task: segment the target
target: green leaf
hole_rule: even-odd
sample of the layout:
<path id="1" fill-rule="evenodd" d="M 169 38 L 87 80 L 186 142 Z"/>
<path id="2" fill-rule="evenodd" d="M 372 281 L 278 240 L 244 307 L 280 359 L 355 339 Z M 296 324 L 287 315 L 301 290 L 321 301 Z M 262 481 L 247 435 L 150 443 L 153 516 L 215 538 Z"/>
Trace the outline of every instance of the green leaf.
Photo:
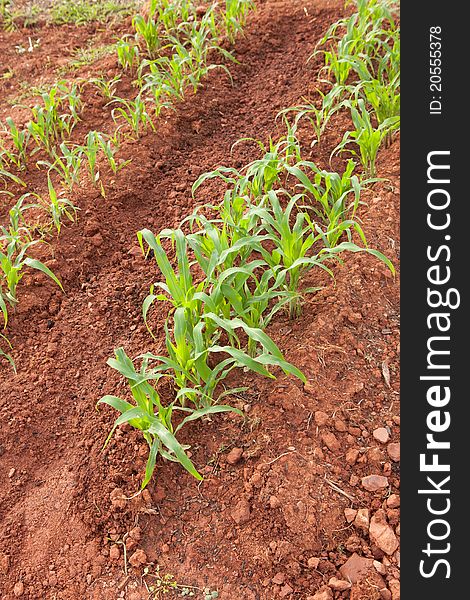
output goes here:
<path id="1" fill-rule="evenodd" d="M 64 291 L 63 287 L 60 281 L 48 267 L 38 260 L 27 257 L 24 261 L 24 263 L 31 268 L 38 270 L 42 272 L 48 276 L 60 287 L 62 291 Z"/>
<path id="2" fill-rule="evenodd" d="M 176 432 L 189 422 L 196 420 L 210 414 L 213 414 L 225 412 L 233 412 L 243 417 L 243 412 L 238 409 L 232 407 L 227 405 L 215 405 L 212 406 L 196 410 L 184 419 L 178 426 L 175 431 Z"/>
<path id="3" fill-rule="evenodd" d="M 173 434 L 160 423 L 157 419 L 153 419 L 148 431 L 150 433 L 157 436 L 168 449 L 175 455 L 182 466 L 192 475 L 198 480 L 202 480 L 203 478 L 197 471 L 182 447 Z"/>

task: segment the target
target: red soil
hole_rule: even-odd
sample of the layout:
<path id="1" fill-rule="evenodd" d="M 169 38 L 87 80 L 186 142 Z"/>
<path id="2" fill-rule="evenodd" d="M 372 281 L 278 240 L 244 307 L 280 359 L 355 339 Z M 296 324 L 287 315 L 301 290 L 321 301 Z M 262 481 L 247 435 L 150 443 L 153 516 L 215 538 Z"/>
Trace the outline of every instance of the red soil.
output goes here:
<path id="1" fill-rule="evenodd" d="M 279 110 L 299 102 L 314 87 L 318 63 L 305 63 L 321 33 L 344 11 L 338 1 L 267 0 L 249 20 L 245 38 L 237 40 L 236 55 L 242 64 L 232 67 L 233 86 L 222 71 L 213 73 L 197 96 L 189 98 L 157 130 L 123 149 L 133 162 L 113 180 L 106 175 L 106 199 L 85 185 L 73 199 L 81 208 L 78 223 L 65 229 L 43 257 L 65 284 L 65 295 L 42 276 L 24 277 L 19 304 L 8 328 L 19 373 L 15 377 L 5 361 L 0 363 L 0 597 L 9 600 L 21 591 L 29 599 L 148 598 L 145 586 L 157 580 L 128 562 L 139 547 L 151 573 L 173 574 L 177 583 L 218 590 L 220 600 L 308 599 L 331 580 L 353 552 L 382 562 L 383 572 L 325 598 L 400 598 L 397 586 L 399 554 L 385 555 L 369 538 L 368 532 L 347 521 L 343 510 L 365 508 L 372 514 L 384 507 L 390 525 L 397 530 L 398 510 L 386 497 L 399 493 L 399 466 L 371 433 L 378 427 L 387 427 L 393 443 L 399 440 L 399 284 L 374 257 L 355 254 L 336 268 L 336 283 L 320 278 L 326 289 L 306 300 L 301 318 L 293 322 L 280 315 L 268 330 L 290 361 L 305 371 L 309 385 L 280 375 L 275 382 L 238 374 L 234 381 L 250 389 L 234 402 L 247 411 L 247 418 L 216 416 L 211 423 L 196 423 L 187 428 L 184 441 L 192 440 L 192 459 L 206 477 L 200 485 L 177 465 L 160 462 L 147 491 L 130 500 L 122 500 L 138 491 L 146 458 L 146 445 L 135 431 L 119 430 L 104 454 L 100 450 L 116 414 L 109 408 L 93 408 L 103 393 L 124 394 L 126 386 L 104 363 L 121 344 L 130 355 L 163 350 L 162 330 L 165 306 L 154 309 L 155 342 L 147 335 L 140 309 L 157 269 L 139 255 L 135 232 L 145 226 L 155 231 L 176 225 L 196 206 L 190 190 L 195 178 L 218 165 L 240 166 L 258 155 L 249 143 L 229 149 L 241 136 L 266 140 L 281 133 L 274 119 Z M 384 251 L 397 266 L 399 258 L 399 149 L 397 141 L 380 155 L 378 173 L 389 180 L 376 184 L 366 195 L 360 214 L 370 246 Z M 34 32 L 52 57 L 47 70 L 64 59 L 59 43 L 82 44 L 89 33 L 86 28 L 42 28 Z M 35 78 L 44 63 L 44 54 L 32 52 L 27 70 L 10 49 L 25 32 L 0 33 L 0 54 L 16 74 Z M 110 123 L 108 110 L 90 91 L 79 134 Z M 334 121 L 323 144 L 311 149 L 311 158 L 323 165 L 344 130 L 344 118 Z M 373 474 L 388 477 L 386 489 L 370 493 L 361 484 L 361 478 Z M 198 191 L 197 202 L 214 201 L 223 188 L 217 182 Z M 101 71 L 118 73 L 112 57 L 79 74 Z M 244 450 L 241 459 L 231 466 L 226 457 L 233 447 Z M 26 177 L 31 186 L 41 188 L 41 176 L 32 169 Z M 314 285 L 319 277 L 312 272 L 305 284 Z M 120 93 L 130 92 L 128 80 L 122 81 Z M 3 100 L 15 90 L 0 87 Z M 13 110 L 3 102 L 2 117 Z M 3 215 L 8 199 L 1 199 Z"/>

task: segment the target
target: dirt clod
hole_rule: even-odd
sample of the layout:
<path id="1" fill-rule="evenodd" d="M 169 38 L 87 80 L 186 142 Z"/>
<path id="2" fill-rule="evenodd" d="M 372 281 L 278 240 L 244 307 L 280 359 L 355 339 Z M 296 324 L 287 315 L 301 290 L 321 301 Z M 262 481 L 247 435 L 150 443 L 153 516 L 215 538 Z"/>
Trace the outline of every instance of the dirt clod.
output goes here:
<path id="1" fill-rule="evenodd" d="M 245 499 L 241 499 L 237 504 L 231 512 L 231 516 L 237 525 L 242 525 L 246 523 L 250 520 L 251 514 L 249 502 Z"/>
<path id="2" fill-rule="evenodd" d="M 370 492 L 375 492 L 384 489 L 388 487 L 388 481 L 387 477 L 382 476 L 378 475 L 371 475 L 364 477 L 361 481 L 362 485 L 366 490 Z"/>
<path id="3" fill-rule="evenodd" d="M 385 511 L 381 509 L 375 513 L 371 519 L 369 533 L 371 541 L 375 544 L 384 552 L 389 555 L 393 554 L 399 545 L 398 540 L 391 526 L 388 524 Z"/>
<path id="4" fill-rule="evenodd" d="M 227 454 L 226 459 L 227 463 L 231 465 L 235 465 L 238 464 L 242 457 L 243 453 L 243 449 L 241 448 L 237 448 L 235 447 Z"/>
<path id="5" fill-rule="evenodd" d="M 138 568 L 141 567 L 146 564 L 148 560 L 146 554 L 142 549 L 138 549 L 131 555 L 129 559 L 129 563 L 134 567 Z"/>
<path id="6" fill-rule="evenodd" d="M 390 439 L 390 435 L 387 429 L 383 427 L 379 427 L 373 431 L 373 437 L 382 444 L 386 444 L 389 440 Z"/>

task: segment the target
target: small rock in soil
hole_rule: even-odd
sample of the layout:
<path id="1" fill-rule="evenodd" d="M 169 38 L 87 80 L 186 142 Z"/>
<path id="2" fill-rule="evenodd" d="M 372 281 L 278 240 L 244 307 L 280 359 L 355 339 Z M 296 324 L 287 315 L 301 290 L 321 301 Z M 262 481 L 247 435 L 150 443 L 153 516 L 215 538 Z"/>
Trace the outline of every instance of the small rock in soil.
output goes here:
<path id="1" fill-rule="evenodd" d="M 389 586 L 392 596 L 392 600 L 400 600 L 400 583 L 398 579 L 392 578 L 389 582 Z"/>
<path id="2" fill-rule="evenodd" d="M 389 443 L 387 447 L 387 452 L 391 459 L 395 462 L 399 462 L 400 460 L 400 444 L 398 443 Z"/>
<path id="3" fill-rule="evenodd" d="M 350 588 L 352 584 L 348 581 L 339 579 L 335 577 L 332 577 L 329 581 L 328 585 L 332 589 L 336 591 L 342 592 Z"/>
<path id="4" fill-rule="evenodd" d="M 286 584 L 281 589 L 279 595 L 282 598 L 284 598 L 292 594 L 293 593 L 293 589 L 290 585 Z"/>
<path id="5" fill-rule="evenodd" d="M 142 535 L 142 531 L 140 527 L 134 527 L 129 533 L 129 537 L 138 542 L 139 541 L 140 541 Z"/>
<path id="6" fill-rule="evenodd" d="M 325 445 L 326 445 L 331 452 L 337 452 L 340 448 L 340 444 L 338 440 L 335 435 L 331 432 L 325 432 L 322 436 L 322 440 Z"/>
<path id="7" fill-rule="evenodd" d="M 390 436 L 389 433 L 386 428 L 382 427 L 378 428 L 373 431 L 373 437 L 378 441 L 383 444 L 386 444 L 389 440 Z"/>
<path id="8" fill-rule="evenodd" d="M 10 560 L 9 556 L 4 553 L 0 552 L 0 574 L 6 576 L 8 573 L 10 565 Z"/>
<path id="9" fill-rule="evenodd" d="M 368 450 L 367 455 L 367 459 L 370 463 L 374 464 L 375 463 L 379 463 L 382 461 L 383 455 L 381 449 L 377 447 Z"/>
<path id="10" fill-rule="evenodd" d="M 118 509 L 122 509 L 126 507 L 127 502 L 124 495 L 123 490 L 120 488 L 115 488 L 110 494 L 110 498 L 113 508 Z"/>
<path id="11" fill-rule="evenodd" d="M 387 522 L 385 511 L 380 509 L 372 517 L 369 530 L 369 535 L 372 542 L 376 545 L 384 552 L 389 555 L 393 554 L 398 547 L 399 543 L 397 538 L 393 530 Z"/>
<path id="12" fill-rule="evenodd" d="M 323 426 L 327 424 L 329 420 L 329 418 L 328 414 L 322 411 L 316 411 L 314 417 L 315 423 L 319 426 Z"/>
<path id="13" fill-rule="evenodd" d="M 356 517 L 357 513 L 357 510 L 349 508 L 346 508 L 344 511 L 345 517 L 347 522 L 349 523 L 353 522 Z"/>
<path id="14" fill-rule="evenodd" d="M 147 562 L 147 556 L 143 550 L 142 549 L 138 549 L 133 553 L 129 559 L 129 563 L 133 566 L 137 568 L 142 566 L 146 564 Z"/>
<path id="15" fill-rule="evenodd" d="M 348 464 L 353 466 L 356 462 L 358 458 L 360 453 L 358 449 L 354 448 L 350 448 L 346 453 L 345 459 Z"/>
<path id="16" fill-rule="evenodd" d="M 313 569 L 311 570 L 317 569 L 320 561 L 320 559 L 316 557 L 310 557 L 307 562 L 309 569 Z"/>
<path id="17" fill-rule="evenodd" d="M 276 585 L 281 585 L 284 583 L 285 579 L 285 574 L 281 572 L 278 572 L 272 579 L 272 583 Z"/>
<path id="18" fill-rule="evenodd" d="M 226 459 L 227 463 L 231 465 L 235 465 L 241 460 L 243 452 L 243 448 L 234 448 L 227 454 Z"/>
<path id="19" fill-rule="evenodd" d="M 368 558 L 361 557 L 355 552 L 346 562 L 345 564 L 341 566 L 339 570 L 344 579 L 350 581 L 352 583 L 356 583 L 364 578 L 373 566 L 373 560 Z"/>
<path id="20" fill-rule="evenodd" d="M 23 582 L 19 581 L 15 584 L 15 585 L 13 589 L 13 594 L 17 597 L 19 597 L 23 595 L 24 591 L 24 586 Z"/>
<path id="21" fill-rule="evenodd" d="M 333 600 L 333 594 L 331 588 L 327 586 L 323 586 L 317 593 L 316 592 L 312 598 L 312 600 Z"/>
<path id="22" fill-rule="evenodd" d="M 387 574 L 387 570 L 384 564 L 381 562 L 377 560 L 373 560 L 373 565 L 376 570 L 379 574 L 384 576 Z"/>
<path id="23" fill-rule="evenodd" d="M 110 559 L 114 560 L 118 560 L 120 557 L 120 550 L 118 545 L 114 545 L 110 547 L 109 555 Z"/>
<path id="24" fill-rule="evenodd" d="M 91 243 L 97 248 L 103 245 L 104 241 L 103 236 L 99 233 L 96 234 L 90 238 Z"/>
<path id="25" fill-rule="evenodd" d="M 355 527 L 366 532 L 368 531 L 369 527 L 370 519 L 369 510 L 365 508 L 358 510 L 354 522 Z"/>
<path id="26" fill-rule="evenodd" d="M 400 498 L 401 497 L 396 494 L 391 494 L 387 499 L 386 503 L 388 507 L 394 509 L 400 507 Z"/>
<path id="27" fill-rule="evenodd" d="M 361 481 L 362 485 L 367 491 L 374 492 L 388 487 L 388 480 L 386 477 L 378 475 L 370 475 L 365 477 Z"/>
<path id="28" fill-rule="evenodd" d="M 239 525 L 247 523 L 250 519 L 251 514 L 250 510 L 250 506 L 247 500 L 243 499 L 238 502 L 238 503 L 232 511 L 231 514 L 233 520 Z"/>
<path id="29" fill-rule="evenodd" d="M 280 500 L 275 496 L 271 496 L 269 500 L 269 504 L 272 509 L 274 509 L 278 508 L 281 504 Z"/>

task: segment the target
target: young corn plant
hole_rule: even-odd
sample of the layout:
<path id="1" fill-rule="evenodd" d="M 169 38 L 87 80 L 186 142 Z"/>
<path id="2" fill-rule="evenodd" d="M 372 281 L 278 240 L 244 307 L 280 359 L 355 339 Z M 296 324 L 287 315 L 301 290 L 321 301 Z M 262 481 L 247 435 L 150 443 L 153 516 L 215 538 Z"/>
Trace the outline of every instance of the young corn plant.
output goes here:
<path id="1" fill-rule="evenodd" d="M 10 222 L 8 228 L 4 226 L 0 227 L 0 309 L 3 314 L 5 328 L 8 322 L 8 312 L 7 303 L 14 307 L 17 303 L 17 287 L 28 268 L 42 272 L 49 277 L 63 290 L 62 285 L 55 275 L 48 267 L 38 260 L 28 256 L 28 250 L 43 240 L 33 240 L 29 231 L 24 222 L 23 213 L 30 207 L 23 204 L 25 197 L 22 197 L 10 211 Z"/>
<path id="2" fill-rule="evenodd" d="M 394 80 L 386 84 L 382 83 L 378 80 L 363 81 L 358 84 L 356 98 L 359 94 L 372 109 L 372 112 L 379 126 L 391 119 L 396 119 L 396 124 L 385 134 L 385 146 L 387 147 L 391 142 L 393 131 L 399 128 L 400 120 L 400 76 L 398 73 Z"/>
<path id="3" fill-rule="evenodd" d="M 52 150 L 52 154 L 53 162 L 47 161 L 37 161 L 38 166 L 42 165 L 46 167 L 51 171 L 55 171 L 61 178 L 64 184 L 70 192 L 79 181 L 79 175 L 83 157 L 83 148 L 79 146 L 75 146 L 69 147 L 66 142 L 62 142 L 59 147 L 62 154 L 57 154 L 55 150 Z"/>
<path id="4" fill-rule="evenodd" d="M 312 144 L 317 143 L 319 144 L 327 126 L 331 118 L 334 114 L 341 106 L 340 102 L 346 88 L 342 86 L 335 86 L 326 94 L 317 89 L 321 99 L 321 104 L 317 105 L 312 101 L 302 105 L 286 109 L 280 112 L 279 115 L 285 115 L 291 112 L 296 113 L 294 125 L 294 129 L 296 129 L 300 120 L 306 116 L 311 124 L 315 133 L 316 139 Z"/>
<path id="5" fill-rule="evenodd" d="M 144 477 L 141 486 L 141 490 L 145 488 L 153 475 L 159 455 L 168 460 L 178 463 L 197 479 L 202 481 L 202 477 L 198 472 L 186 452 L 190 448 L 179 443 L 176 437 L 177 433 L 188 423 L 218 413 L 230 411 L 243 415 L 238 409 L 222 405 L 213 405 L 194 410 L 177 405 L 175 400 L 165 407 L 156 388 L 149 381 L 158 381 L 164 375 L 161 370 L 149 368 L 149 362 L 152 357 L 147 355 L 142 356 L 142 365 L 140 370 L 136 371 L 132 360 L 128 357 L 123 348 L 118 348 L 115 352 L 115 359 L 108 359 L 108 365 L 125 377 L 128 382 L 133 403 L 115 396 L 107 395 L 98 400 L 98 405 L 107 404 L 122 414 L 115 421 L 112 429 L 105 442 L 104 447 L 108 444 L 116 428 L 120 425 L 126 423 L 141 431 L 149 447 L 149 453 Z M 176 427 L 173 423 L 173 411 L 182 411 L 188 415 L 181 420 Z"/>
<path id="6" fill-rule="evenodd" d="M 147 104 L 140 94 L 133 100 L 128 100 L 120 98 L 116 98 L 111 102 L 120 104 L 111 111 L 113 120 L 117 123 L 119 119 L 123 120 L 132 130 L 136 140 L 149 127 L 155 132 L 155 127 L 152 118 L 147 109 Z"/>
<path id="7" fill-rule="evenodd" d="M 137 41 L 142 41 L 145 43 L 147 55 L 152 59 L 156 58 L 157 54 L 161 47 L 161 40 L 158 23 L 154 18 L 155 9 L 158 0 L 152 0 L 150 6 L 149 14 L 147 18 L 139 14 L 134 17 L 132 24 L 135 30 Z"/>
<path id="8" fill-rule="evenodd" d="M 139 61 L 139 50 L 138 46 L 135 42 L 134 38 L 130 39 L 129 35 L 119 39 L 116 45 L 116 50 L 119 63 L 125 72 L 126 70 L 132 71 L 136 65 Z"/>
<path id="9" fill-rule="evenodd" d="M 196 8 L 190 0 L 177 0 L 177 3 L 173 0 L 160 0 L 155 3 L 155 19 L 162 28 L 165 34 L 169 35 L 173 33 L 178 29 L 185 29 L 183 25 L 196 20 Z"/>
<path id="10" fill-rule="evenodd" d="M 329 247 L 335 247 L 344 231 L 349 235 L 351 227 L 357 231 L 359 226 L 353 221 L 355 214 L 360 202 L 361 193 L 364 188 L 375 181 L 374 179 L 361 179 L 353 173 L 355 166 L 354 160 L 349 159 L 345 170 L 342 174 L 320 170 L 315 163 L 308 161 L 302 161 L 291 167 L 287 167 L 288 173 L 298 181 L 295 186 L 303 191 L 302 200 L 307 204 L 301 207 L 314 213 L 315 217 L 321 221 L 326 227 L 325 234 Z"/>
<path id="11" fill-rule="evenodd" d="M 221 303 L 213 302 L 213 298 L 222 297 L 229 304 L 231 316 L 241 319 L 250 327 L 264 330 L 277 312 L 283 308 L 290 300 L 290 295 L 285 289 L 286 274 L 280 265 L 271 268 L 262 260 L 253 260 L 238 266 L 230 268 L 220 274 L 214 282 L 210 296 L 205 301 L 205 306 L 212 310 Z M 249 336 L 247 347 L 248 354 L 252 357 L 256 355 L 258 346 L 256 341 Z"/>
<path id="12" fill-rule="evenodd" d="M 269 249 L 264 247 L 262 251 L 263 258 L 272 269 L 281 264 L 286 276 L 285 290 L 290 294 L 289 310 L 291 319 L 297 317 L 301 311 L 301 304 L 300 281 L 303 274 L 314 267 L 318 267 L 333 277 L 332 270 L 324 263 L 331 259 L 340 261 L 340 254 L 345 251 L 357 252 L 362 251 L 368 252 L 381 260 L 393 271 L 393 267 L 389 260 L 381 253 L 366 247 L 366 242 L 361 229 L 356 227 L 358 232 L 365 247 L 360 247 L 350 241 L 340 243 L 330 248 L 325 234 L 319 226 L 314 223 L 306 212 L 297 212 L 294 218 L 292 213 L 302 195 L 295 195 L 290 198 L 285 209 L 283 209 L 277 192 L 271 190 L 268 194 L 268 205 L 264 207 L 254 207 L 250 210 L 256 213 L 264 224 L 270 244 Z M 303 294 L 319 291 L 317 286 L 303 291 Z M 342 234 L 348 228 L 342 223 L 339 227 Z M 320 246 L 320 251 L 315 249 L 318 242 Z M 334 235 L 335 231 L 330 229 L 329 234 Z"/>
<path id="13" fill-rule="evenodd" d="M 174 109 L 174 102 L 183 100 L 186 77 L 185 73 L 174 68 L 170 70 L 167 66 L 171 61 L 167 56 L 165 60 L 151 61 L 142 61 L 138 71 L 138 77 L 141 81 L 141 85 L 142 93 L 151 93 L 155 115 L 158 118 L 163 109 Z M 143 71 L 148 67 L 148 73 Z"/>
<path id="14" fill-rule="evenodd" d="M 115 97 L 116 88 L 121 79 L 119 75 L 107 80 L 105 77 L 91 78 L 88 82 L 96 87 L 100 93 L 103 98 L 109 101 Z"/>
<path id="15" fill-rule="evenodd" d="M 54 146 L 59 144 L 61 139 L 70 136 L 71 132 L 80 119 L 79 115 L 82 105 L 78 86 L 74 84 L 70 88 L 63 82 L 59 82 L 48 91 L 41 94 L 43 105 L 35 105 L 31 110 L 33 118 L 27 125 L 27 129 L 39 148 L 43 146 L 50 155 Z"/>
<path id="16" fill-rule="evenodd" d="M 6 169 L 2 168 L 2 164 L 0 162 L 0 179 L 6 186 L 7 180 L 16 184 L 23 187 L 26 187 L 26 183 L 20 178 Z M 6 193 L 12 195 L 9 191 L 1 190 L 0 189 L 0 193 Z"/>
<path id="17" fill-rule="evenodd" d="M 280 184 L 287 165 L 301 160 L 301 148 L 295 134 L 295 125 L 291 126 L 286 119 L 285 122 L 288 129 L 287 135 L 282 137 L 279 141 L 275 142 L 271 139 L 268 146 L 259 141 L 249 138 L 242 139 L 237 142 L 254 141 L 261 149 L 264 154 L 262 158 L 253 161 L 243 168 L 241 172 L 232 168 L 220 167 L 214 171 L 202 174 L 192 186 L 193 195 L 202 184 L 208 179 L 219 178 L 232 186 L 234 195 L 241 197 L 248 196 L 254 198 L 259 198 Z"/>
<path id="18" fill-rule="evenodd" d="M 332 155 L 338 152 L 348 151 L 354 155 L 359 155 L 362 164 L 364 168 L 366 177 L 375 177 L 376 173 L 376 160 L 378 151 L 383 141 L 389 136 L 399 127 L 400 120 L 399 116 L 392 117 L 385 119 L 382 123 L 375 127 L 371 119 L 371 116 L 363 99 L 358 99 L 356 104 L 350 101 L 345 101 L 344 105 L 349 107 L 355 130 L 346 132 L 340 144 L 332 151 Z M 358 149 L 358 151 L 347 146 L 353 143 Z"/>
<path id="19" fill-rule="evenodd" d="M 118 149 L 119 139 L 117 135 L 112 138 L 106 134 L 95 130 L 88 132 L 85 138 L 85 144 L 79 147 L 82 155 L 86 157 L 90 178 L 95 186 L 99 181 L 102 195 L 105 196 L 104 187 L 100 179 L 100 172 L 98 168 L 98 157 L 102 154 L 106 160 L 114 175 L 122 168 L 127 165 L 130 161 L 117 162 L 115 155 Z"/>
<path id="20" fill-rule="evenodd" d="M 202 310 L 201 301 L 198 296 L 206 287 L 206 281 L 196 282 L 193 276 L 189 259 L 187 239 L 181 230 L 165 230 L 156 237 L 148 228 L 137 232 L 138 240 L 143 253 L 147 255 L 152 251 L 159 269 L 164 278 L 164 282 L 160 281 L 151 286 L 150 293 L 144 301 L 143 306 L 143 316 L 148 329 L 148 312 L 155 301 L 167 301 L 171 303 L 174 309 L 182 308 L 191 327 L 195 327 L 199 319 Z M 174 242 L 177 270 L 173 269 L 171 262 L 162 245 L 162 239 L 169 238 Z M 165 293 L 154 293 L 156 288 Z"/>
<path id="21" fill-rule="evenodd" d="M 68 199 L 57 193 L 52 183 L 50 175 L 48 172 L 48 191 L 49 195 L 48 199 L 41 198 L 41 203 L 49 217 L 58 234 L 60 234 L 61 230 L 62 222 L 66 219 L 71 222 L 75 222 L 78 208 Z"/>
<path id="22" fill-rule="evenodd" d="M 238 35 L 243 31 L 249 13 L 254 10 L 256 6 L 254 0 L 226 0 L 225 5 L 225 10 L 222 11 L 223 26 L 226 34 L 232 44 Z"/>
<path id="23" fill-rule="evenodd" d="M 238 367 L 247 369 L 270 378 L 276 378 L 268 368 L 274 366 L 305 381 L 304 375 L 295 367 L 286 361 L 276 344 L 261 329 L 249 327 L 242 319 L 228 319 L 209 312 L 204 313 L 203 317 L 194 327 L 187 321 L 185 308 L 181 307 L 176 309 L 173 318 L 173 332 L 166 324 L 166 346 L 169 357 L 149 354 L 145 356 L 160 363 L 158 369 L 166 371 L 173 380 L 177 391 L 176 397 L 183 406 L 194 405 L 197 409 L 209 407 L 220 401 L 222 397 L 240 390 L 239 388 L 226 390 L 215 397 L 217 389 L 233 368 Z M 256 344 L 260 351 L 256 357 L 252 357 L 242 349 L 242 343 L 237 334 L 239 329 Z M 224 332 L 229 338 L 236 341 L 236 345 L 220 345 L 216 343 Z M 228 356 L 211 368 L 210 357 L 215 354 Z M 207 324 L 214 332 L 212 340 L 203 332 Z"/>
<path id="24" fill-rule="evenodd" d="M 14 151 L 8 151 L 2 144 L 0 147 L 5 153 L 10 163 L 14 164 L 19 169 L 25 168 L 28 156 L 27 149 L 30 136 L 27 129 L 19 129 L 11 117 L 6 117 L 6 126 L 4 130 L 13 145 Z"/>

